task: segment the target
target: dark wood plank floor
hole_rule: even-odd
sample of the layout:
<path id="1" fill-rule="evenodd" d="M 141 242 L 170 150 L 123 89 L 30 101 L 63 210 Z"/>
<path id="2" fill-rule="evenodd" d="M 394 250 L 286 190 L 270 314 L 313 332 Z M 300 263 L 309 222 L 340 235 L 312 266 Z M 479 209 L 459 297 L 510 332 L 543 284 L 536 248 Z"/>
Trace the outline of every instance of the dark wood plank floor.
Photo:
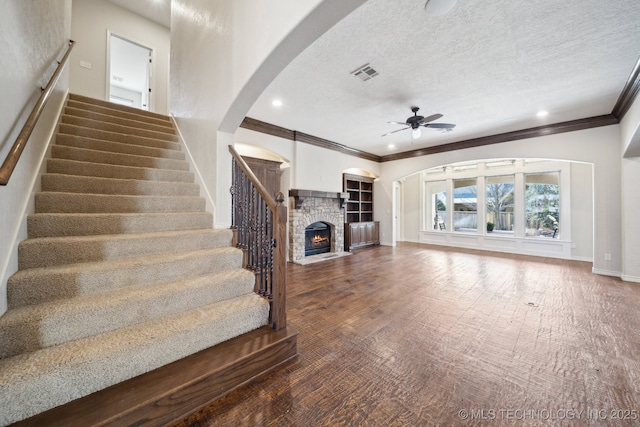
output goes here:
<path id="1" fill-rule="evenodd" d="M 397 247 L 378 247 L 359 250 L 352 256 L 306 266 L 289 265 L 288 321 L 299 330 L 299 359 L 242 388 L 177 425 L 182 426 L 404 426 L 495 425 L 640 426 L 640 285 L 593 274 L 589 263 L 481 252 L 403 243 Z"/>

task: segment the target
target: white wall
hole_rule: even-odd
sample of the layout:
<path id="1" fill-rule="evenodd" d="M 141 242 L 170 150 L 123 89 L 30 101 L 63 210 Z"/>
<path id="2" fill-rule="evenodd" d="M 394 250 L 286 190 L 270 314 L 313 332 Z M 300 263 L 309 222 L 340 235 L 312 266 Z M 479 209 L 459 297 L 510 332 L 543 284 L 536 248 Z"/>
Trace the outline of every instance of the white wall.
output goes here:
<path id="1" fill-rule="evenodd" d="M 629 281 L 640 282 L 640 194 L 638 187 L 640 182 L 640 156 L 622 160 L 622 174 L 623 196 L 622 210 L 623 214 L 622 223 L 623 227 L 623 245 L 624 267 L 622 273 L 623 279 Z"/>
<path id="2" fill-rule="evenodd" d="M 571 251 L 572 258 L 578 260 L 593 261 L 593 229 L 600 224 L 594 224 L 593 215 L 594 215 L 593 194 L 593 167 L 589 164 L 572 162 L 570 166 L 571 172 L 571 177 L 570 181 L 571 189 L 570 199 L 571 219 L 571 237 L 574 247 Z"/>
<path id="3" fill-rule="evenodd" d="M 403 179 L 402 188 L 403 195 L 401 199 L 403 204 L 400 210 L 403 214 L 397 219 L 402 222 L 403 234 L 403 238 L 398 240 L 418 242 L 418 234 L 421 229 L 422 219 L 421 201 L 424 199 L 421 196 L 421 174 L 417 173 Z"/>
<path id="4" fill-rule="evenodd" d="M 106 0 L 73 0 L 71 36 L 77 43 L 70 64 L 70 92 L 102 100 L 106 98 L 108 77 L 107 64 L 107 31 L 147 47 L 153 50 L 151 111 L 168 115 L 168 89 L 170 34 L 169 29 Z M 80 60 L 91 63 L 91 69 L 80 67 Z"/>
<path id="5" fill-rule="evenodd" d="M 640 157 L 640 97 L 638 97 L 629 109 L 623 118 L 620 124 L 621 132 L 620 130 L 621 135 L 622 151 L 625 155 L 625 157 Z"/>
<path id="6" fill-rule="evenodd" d="M 451 163 L 481 159 L 502 158 L 551 158 L 563 160 L 593 163 L 594 211 L 594 223 L 598 225 L 594 231 L 593 243 L 594 247 L 594 271 L 605 274 L 620 275 L 622 271 L 622 250 L 621 215 L 620 208 L 622 201 L 620 170 L 621 162 L 620 139 L 620 127 L 616 125 L 511 142 L 383 163 L 381 170 L 381 178 L 376 189 L 376 203 L 375 210 L 377 218 L 381 223 L 381 239 L 383 244 L 391 244 L 391 214 L 386 212 L 386 208 L 392 205 L 391 192 L 393 181 L 419 171 L 433 167 Z M 611 261 L 605 261 L 605 254 L 611 254 Z"/>
<path id="7" fill-rule="evenodd" d="M 262 0 L 222 0 L 214 2 L 207 0 L 174 0 L 172 4 L 171 59 L 171 112 L 174 116 L 187 145 L 203 175 L 203 181 L 215 200 L 214 222 L 217 228 L 230 225 L 230 199 L 229 194 L 231 161 L 227 146 L 233 144 L 235 131 L 250 108 L 264 89 L 294 57 L 348 13 L 364 2 L 364 0 L 288 0 L 273 2 Z"/>
<path id="8" fill-rule="evenodd" d="M 622 120 L 620 125 L 621 129 L 621 143 L 625 157 L 622 161 L 622 208 L 623 244 L 623 257 L 624 261 L 622 275 L 625 280 L 640 282 L 640 222 L 637 215 L 640 211 L 640 192 L 637 187 L 640 182 L 640 98 L 636 100 Z"/>
<path id="9" fill-rule="evenodd" d="M 0 67 L 2 74 L 0 81 L 0 91 L 2 98 L 0 105 L 0 162 L 4 160 L 27 117 L 40 94 L 40 87 L 46 85 L 57 65 L 55 61 L 60 59 L 67 47 L 71 32 L 71 0 L 51 0 L 44 2 L 13 0 L 4 3 L 0 19 Z M 61 78 L 24 150 L 19 162 L 7 186 L 0 186 L 0 289 L 0 314 L 6 312 L 6 285 L 8 277 L 17 270 L 17 244 L 26 238 L 25 214 L 33 212 L 33 190 L 39 187 L 38 175 L 49 142 L 68 89 L 68 70 Z"/>

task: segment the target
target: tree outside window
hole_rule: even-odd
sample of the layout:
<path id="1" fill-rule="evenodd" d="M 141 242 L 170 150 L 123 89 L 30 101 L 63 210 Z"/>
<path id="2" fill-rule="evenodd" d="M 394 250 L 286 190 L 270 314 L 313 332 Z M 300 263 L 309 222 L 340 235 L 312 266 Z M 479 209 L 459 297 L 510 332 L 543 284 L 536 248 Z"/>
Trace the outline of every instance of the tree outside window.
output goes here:
<path id="1" fill-rule="evenodd" d="M 525 212 L 526 236 L 532 236 L 558 239 L 560 235 L 559 212 L 559 172 L 550 172 L 546 173 L 529 174 L 525 175 Z"/>
<path id="2" fill-rule="evenodd" d="M 513 233 L 514 193 L 514 175 L 507 176 L 486 177 L 486 208 L 487 232 L 495 231 Z"/>

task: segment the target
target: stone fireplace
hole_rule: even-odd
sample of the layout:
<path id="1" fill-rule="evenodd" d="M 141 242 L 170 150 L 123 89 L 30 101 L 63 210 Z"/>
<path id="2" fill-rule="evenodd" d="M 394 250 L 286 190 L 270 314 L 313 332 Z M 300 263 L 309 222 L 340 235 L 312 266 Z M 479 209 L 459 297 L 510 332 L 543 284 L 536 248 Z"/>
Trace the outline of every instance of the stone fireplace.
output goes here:
<path id="1" fill-rule="evenodd" d="M 290 197 L 289 216 L 289 258 L 291 262 L 296 262 L 308 256 L 330 252 L 340 253 L 344 252 L 344 206 L 348 197 L 348 193 L 338 193 L 292 189 L 289 193 Z"/>

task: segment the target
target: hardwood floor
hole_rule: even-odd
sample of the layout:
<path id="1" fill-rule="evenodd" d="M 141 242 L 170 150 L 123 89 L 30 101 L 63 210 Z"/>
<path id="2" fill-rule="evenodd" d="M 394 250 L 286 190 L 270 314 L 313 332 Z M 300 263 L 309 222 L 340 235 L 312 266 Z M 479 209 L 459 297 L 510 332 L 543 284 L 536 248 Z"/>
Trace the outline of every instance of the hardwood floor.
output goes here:
<path id="1" fill-rule="evenodd" d="M 361 426 L 514 425 L 640 426 L 640 284 L 592 274 L 587 263 L 401 243 L 398 247 L 377 247 L 358 250 L 351 256 L 306 266 L 289 265 L 288 316 L 290 324 L 299 330 L 298 359 L 243 387 L 178 424 L 182 426 Z"/>

